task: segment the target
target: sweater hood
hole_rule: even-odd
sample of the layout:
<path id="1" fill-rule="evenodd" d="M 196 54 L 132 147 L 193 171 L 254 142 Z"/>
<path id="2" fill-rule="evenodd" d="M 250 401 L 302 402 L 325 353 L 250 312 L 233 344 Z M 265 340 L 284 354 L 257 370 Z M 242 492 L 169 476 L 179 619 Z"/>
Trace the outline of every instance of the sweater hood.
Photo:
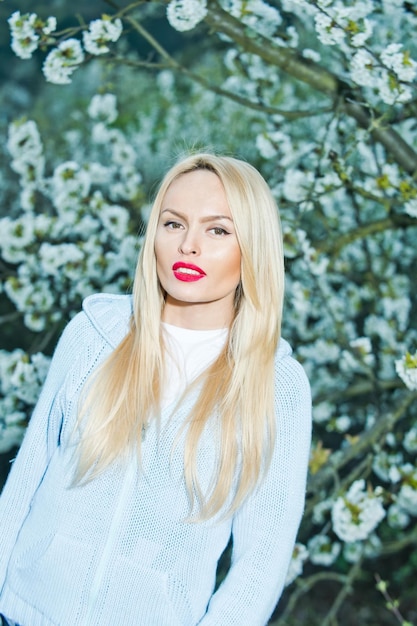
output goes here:
<path id="1" fill-rule="evenodd" d="M 83 302 L 83 310 L 95 328 L 111 347 L 115 347 L 120 343 L 128 332 L 130 319 L 133 312 L 133 304 L 131 295 L 119 295 L 102 293 L 88 296 Z M 290 344 L 281 337 L 276 354 L 276 359 L 281 359 L 292 354 L 292 350 Z"/>
<path id="2" fill-rule="evenodd" d="M 128 332 L 130 319 L 133 312 L 132 295 L 119 295 L 102 293 L 89 296 L 83 301 L 83 310 L 96 330 L 106 341 L 110 346 L 115 347 L 120 343 Z"/>

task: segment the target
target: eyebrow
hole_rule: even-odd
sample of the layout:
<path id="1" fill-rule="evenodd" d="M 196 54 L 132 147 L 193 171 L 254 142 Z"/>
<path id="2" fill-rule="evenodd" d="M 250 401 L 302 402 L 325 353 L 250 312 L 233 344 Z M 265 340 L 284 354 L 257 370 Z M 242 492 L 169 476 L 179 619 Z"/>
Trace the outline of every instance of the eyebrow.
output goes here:
<path id="1" fill-rule="evenodd" d="M 212 215 L 202 218 L 200 221 L 204 223 L 216 220 L 228 220 L 232 222 L 233 224 L 233 219 L 229 216 L 218 214 L 214 214 L 216 215 Z M 169 208 L 162 210 L 160 215 L 161 215 L 166 212 L 169 212 L 178 217 L 185 220 L 186 216 L 181 213 L 178 212 Z"/>

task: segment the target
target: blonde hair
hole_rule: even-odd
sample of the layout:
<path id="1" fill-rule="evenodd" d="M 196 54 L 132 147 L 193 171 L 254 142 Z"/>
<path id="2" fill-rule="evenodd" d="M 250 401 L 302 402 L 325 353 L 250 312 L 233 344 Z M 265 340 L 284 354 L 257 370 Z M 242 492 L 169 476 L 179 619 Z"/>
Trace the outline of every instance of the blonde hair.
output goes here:
<path id="1" fill-rule="evenodd" d="M 94 477 L 134 444 L 140 452 L 142 430 L 159 409 L 164 349 L 160 323 L 164 302 L 164 293 L 158 280 L 154 244 L 162 202 L 169 185 L 179 177 L 197 169 L 206 169 L 216 174 L 222 182 L 233 219 L 241 254 L 241 281 L 236 292 L 234 318 L 230 328 L 225 348 L 203 376 L 201 390 L 187 420 L 184 456 L 185 479 L 192 508 L 198 502 L 200 519 L 216 515 L 228 503 L 228 512 L 234 511 L 257 483 L 270 458 L 275 439 L 274 392 L 274 357 L 280 333 L 284 288 L 284 270 L 282 238 L 277 206 L 268 186 L 258 171 L 246 162 L 230 157 L 201 153 L 186 157 L 171 168 L 163 179 L 153 205 L 143 246 L 138 260 L 133 287 L 133 312 L 129 333 L 98 370 L 82 404 L 81 416 L 85 416 L 82 429 L 78 479 Z M 221 424 L 217 470 L 208 493 L 202 494 L 197 474 L 197 444 L 214 411 L 219 412 Z"/>

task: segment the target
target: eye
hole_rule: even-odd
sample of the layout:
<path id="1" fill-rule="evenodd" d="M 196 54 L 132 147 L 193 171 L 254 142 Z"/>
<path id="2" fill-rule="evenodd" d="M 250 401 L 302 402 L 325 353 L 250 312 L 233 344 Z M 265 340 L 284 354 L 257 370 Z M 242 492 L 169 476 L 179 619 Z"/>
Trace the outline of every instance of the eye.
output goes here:
<path id="1" fill-rule="evenodd" d="M 223 228 L 221 227 L 215 226 L 217 227 L 213 227 L 210 229 L 213 234 L 220 236 L 224 236 L 230 234 L 230 233 Z"/>
<path id="2" fill-rule="evenodd" d="M 182 224 L 172 220 L 170 220 L 166 222 L 165 221 L 164 226 L 168 229 L 169 229 L 173 230 L 182 228 Z"/>

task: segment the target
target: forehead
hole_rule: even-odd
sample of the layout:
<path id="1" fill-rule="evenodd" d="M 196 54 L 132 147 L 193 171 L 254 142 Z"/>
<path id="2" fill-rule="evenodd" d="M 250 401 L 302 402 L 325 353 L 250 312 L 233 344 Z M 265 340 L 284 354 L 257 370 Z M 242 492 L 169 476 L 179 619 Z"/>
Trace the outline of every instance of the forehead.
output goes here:
<path id="1" fill-rule="evenodd" d="M 162 200 L 163 205 L 173 201 L 182 203 L 195 200 L 202 201 L 207 200 L 207 202 L 227 204 L 226 194 L 222 183 L 219 177 L 214 172 L 204 169 L 199 169 L 179 175 L 171 182 L 166 191 Z"/>

